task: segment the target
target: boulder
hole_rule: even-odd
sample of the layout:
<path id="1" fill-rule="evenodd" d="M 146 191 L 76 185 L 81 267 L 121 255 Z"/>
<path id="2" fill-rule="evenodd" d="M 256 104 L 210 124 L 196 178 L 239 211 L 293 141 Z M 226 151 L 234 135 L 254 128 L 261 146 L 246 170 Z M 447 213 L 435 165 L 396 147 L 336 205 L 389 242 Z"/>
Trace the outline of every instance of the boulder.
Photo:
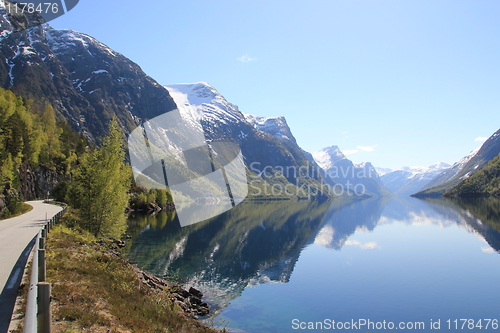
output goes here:
<path id="1" fill-rule="evenodd" d="M 193 287 L 190 287 L 189 292 L 192 295 L 196 297 L 201 299 L 203 297 L 203 293 L 202 292 L 198 290 Z"/>

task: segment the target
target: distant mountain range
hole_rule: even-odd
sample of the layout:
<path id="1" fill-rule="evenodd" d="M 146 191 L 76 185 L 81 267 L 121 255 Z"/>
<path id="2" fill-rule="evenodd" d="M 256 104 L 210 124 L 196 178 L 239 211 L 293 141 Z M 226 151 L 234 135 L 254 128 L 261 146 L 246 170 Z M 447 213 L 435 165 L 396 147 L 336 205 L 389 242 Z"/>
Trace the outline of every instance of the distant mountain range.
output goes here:
<path id="1" fill-rule="evenodd" d="M 387 172 L 380 177 L 383 184 L 393 193 L 397 195 L 407 196 L 415 193 L 420 190 L 434 178 L 450 167 L 450 165 L 443 163 L 439 163 L 428 167 L 402 167 L 401 169 Z"/>
<path id="2" fill-rule="evenodd" d="M 358 194 L 366 194 L 372 196 L 380 196 L 392 194 L 386 188 L 382 182 L 377 172 L 370 162 L 355 164 L 345 156 L 337 146 L 329 146 L 313 154 L 313 158 L 317 163 L 333 181 L 343 186 L 344 189 L 352 191 Z"/>
<path id="3" fill-rule="evenodd" d="M 325 172 L 329 176 L 336 182 L 345 186 L 349 183 L 352 190 L 356 185 L 365 187 L 367 195 L 376 196 L 384 196 L 389 195 L 408 196 L 415 193 L 420 190 L 429 182 L 438 175 L 449 168 L 451 166 L 445 163 L 440 163 L 427 167 L 406 167 L 396 170 L 374 167 L 370 162 L 354 163 L 345 157 L 341 150 L 336 146 L 329 146 L 313 154 L 314 159 Z"/>
<path id="4" fill-rule="evenodd" d="M 341 184 L 362 184 L 367 187 L 369 195 L 386 195 L 390 193 L 395 195 L 406 196 L 410 195 L 418 197 L 440 197 L 445 193 L 450 196 L 500 195 L 500 190 L 498 170 L 500 149 L 500 129 L 487 139 L 481 147 L 473 151 L 455 163 L 451 166 L 445 163 L 440 163 L 427 167 L 403 167 L 397 170 L 392 170 L 388 168 L 373 167 L 369 162 L 362 164 L 356 164 L 346 158 L 337 146 L 327 147 L 313 154 L 315 160 L 333 180 Z"/>

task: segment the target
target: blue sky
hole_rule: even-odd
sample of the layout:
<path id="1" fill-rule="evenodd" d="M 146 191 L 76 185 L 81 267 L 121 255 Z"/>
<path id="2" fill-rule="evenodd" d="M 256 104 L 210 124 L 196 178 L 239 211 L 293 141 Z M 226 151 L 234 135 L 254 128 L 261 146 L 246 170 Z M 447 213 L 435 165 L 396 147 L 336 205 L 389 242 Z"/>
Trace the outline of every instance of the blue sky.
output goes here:
<path id="1" fill-rule="evenodd" d="M 368 161 L 379 167 L 426 166 L 439 162 L 453 163 L 481 144 L 478 138 L 488 137 L 500 128 L 500 2 L 495 0 L 468 1 L 434 0 L 314 0 L 310 1 L 242 0 L 163 0 L 141 2 L 125 0 L 80 0 L 79 4 L 67 14 L 51 22 L 54 28 L 76 30 L 90 35 L 138 63 L 146 73 L 162 84 L 207 81 L 243 112 L 264 116 L 285 116 L 299 144 L 307 151 L 314 152 L 326 146 L 337 145 L 355 162 Z"/>

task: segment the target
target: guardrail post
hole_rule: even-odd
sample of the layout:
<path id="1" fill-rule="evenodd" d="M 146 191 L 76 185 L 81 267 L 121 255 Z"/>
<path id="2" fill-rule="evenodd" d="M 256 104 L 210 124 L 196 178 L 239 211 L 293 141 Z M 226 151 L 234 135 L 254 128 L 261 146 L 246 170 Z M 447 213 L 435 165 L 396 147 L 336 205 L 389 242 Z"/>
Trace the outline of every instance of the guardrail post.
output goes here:
<path id="1" fill-rule="evenodd" d="M 46 239 L 42 237 L 40 237 L 39 242 L 39 249 L 45 249 L 45 241 Z"/>
<path id="2" fill-rule="evenodd" d="M 38 285 L 38 314 L 37 318 L 38 324 L 38 333 L 51 333 L 51 309 L 50 305 L 51 299 L 51 284 L 46 282 L 39 282 Z"/>
<path id="3" fill-rule="evenodd" d="M 45 282 L 46 278 L 46 250 L 44 249 L 39 249 L 38 252 L 38 271 L 39 269 L 38 277 L 38 281 L 41 282 Z"/>

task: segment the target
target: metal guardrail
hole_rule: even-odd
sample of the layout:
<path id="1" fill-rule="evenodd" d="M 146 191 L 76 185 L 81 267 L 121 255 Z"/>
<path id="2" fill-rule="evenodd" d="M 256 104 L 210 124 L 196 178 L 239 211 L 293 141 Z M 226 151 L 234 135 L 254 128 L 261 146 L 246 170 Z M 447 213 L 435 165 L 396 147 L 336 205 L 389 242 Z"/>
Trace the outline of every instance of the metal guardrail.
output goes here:
<path id="1" fill-rule="evenodd" d="M 37 290 L 38 278 L 38 255 L 39 245 L 41 234 L 40 230 L 35 241 L 35 246 L 33 259 L 32 264 L 32 268 L 30 280 L 30 287 L 28 292 L 26 312 L 25 319 L 24 329 L 24 333 L 32 333 L 37 332 L 37 296 L 38 288 Z"/>
<path id="2" fill-rule="evenodd" d="M 63 210 L 59 212 L 50 219 L 39 232 L 36 238 L 33 257 L 30 281 L 30 286 L 27 298 L 27 303 L 23 333 L 51 333 L 51 312 L 50 308 L 51 294 L 51 287 L 50 283 L 45 282 L 46 275 L 45 254 L 45 242 L 48 234 L 53 225 L 57 223 L 62 214 L 67 210 L 67 204 L 50 200 L 45 200 L 44 203 L 49 203 L 63 206 Z"/>

